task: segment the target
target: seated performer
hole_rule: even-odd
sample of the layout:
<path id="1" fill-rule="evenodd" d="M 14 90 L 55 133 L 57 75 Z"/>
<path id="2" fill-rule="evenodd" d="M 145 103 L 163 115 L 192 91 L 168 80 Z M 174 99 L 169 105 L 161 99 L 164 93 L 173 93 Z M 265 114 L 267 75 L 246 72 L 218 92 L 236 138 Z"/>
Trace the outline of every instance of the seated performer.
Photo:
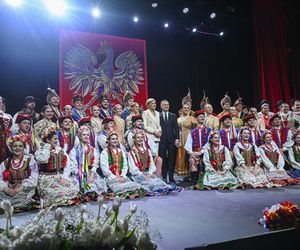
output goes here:
<path id="1" fill-rule="evenodd" d="M 200 174 L 204 174 L 204 166 L 202 161 L 203 155 L 203 149 L 205 145 L 208 141 L 209 135 L 212 130 L 211 128 L 207 128 L 204 124 L 205 122 L 205 118 L 203 110 L 199 110 L 195 112 L 195 116 L 197 117 L 197 127 L 192 130 L 189 134 L 187 140 L 186 139 L 185 149 L 190 156 L 189 161 L 189 166 L 191 174 L 191 179 L 192 185 L 195 185 L 198 179 L 199 175 L 199 171 L 200 169 Z"/>
<path id="2" fill-rule="evenodd" d="M 111 117 L 106 117 L 108 118 L 104 118 L 103 122 L 102 120 L 103 129 L 101 133 L 97 136 L 96 141 L 96 146 L 99 153 L 100 153 L 106 148 L 107 144 L 107 133 L 112 130 L 115 130 L 115 126 L 116 127 L 114 119 Z"/>
<path id="3" fill-rule="evenodd" d="M 300 130 L 297 130 L 293 136 L 292 138 L 293 142 L 293 146 L 289 148 L 288 153 L 289 159 L 291 166 L 287 171 L 294 179 L 300 179 Z"/>
<path id="4" fill-rule="evenodd" d="M 281 152 L 279 150 L 277 146 L 273 143 L 272 142 L 272 134 L 268 131 L 267 131 L 263 134 L 262 138 L 264 142 L 259 148 L 263 166 L 266 170 L 266 173 L 268 180 L 278 187 L 281 186 L 285 186 L 285 185 L 294 183 L 293 179 L 290 177 L 284 169 L 285 163 L 284 159 Z"/>
<path id="5" fill-rule="evenodd" d="M 207 147 L 204 151 L 203 161 L 205 165 L 205 171 L 204 178 L 199 181 L 199 189 L 206 188 L 210 189 L 213 188 L 221 189 L 228 188 L 233 189 L 239 187 L 240 185 L 236 177 L 230 172 L 232 164 L 232 161 L 230 153 L 227 147 L 220 144 L 220 136 L 217 130 L 211 133 L 209 139 L 209 143 Z"/>
<path id="6" fill-rule="evenodd" d="M 166 194 L 174 189 L 169 185 L 155 175 L 156 168 L 154 164 L 152 155 L 150 150 L 144 146 L 144 135 L 142 131 L 138 131 L 133 135 L 134 144 L 131 149 L 129 153 L 128 158 L 129 170 L 134 181 L 142 185 L 142 187 L 146 190 L 148 195 L 155 195 Z"/>
<path id="7" fill-rule="evenodd" d="M 10 130 L 12 123 L 12 119 L 10 115 L 6 113 L 6 100 L 2 97 L 0 95 L 0 162 L 4 161 L 8 156 L 8 149 L 6 145 L 7 140 L 10 134 Z"/>
<path id="8" fill-rule="evenodd" d="M 101 166 L 102 171 L 105 177 L 105 180 L 108 186 L 113 192 L 116 195 L 120 196 L 124 198 L 134 198 L 140 196 L 145 196 L 145 191 L 140 184 L 132 181 L 127 177 L 128 167 L 127 161 L 126 154 L 119 146 L 119 142 L 117 133 L 113 129 L 107 133 L 107 141 L 108 145 L 102 152 L 100 156 Z"/>
<path id="9" fill-rule="evenodd" d="M 237 142 L 238 140 L 238 131 L 232 123 L 232 118 L 231 116 L 227 114 L 228 115 L 223 115 L 220 119 L 220 123 L 223 128 L 220 130 L 219 131 L 221 142 L 224 145 L 229 149 L 231 157 L 233 158 L 233 148 Z"/>
<path id="10" fill-rule="evenodd" d="M 252 114 L 248 114 L 248 115 L 244 117 L 244 122 L 246 127 L 247 126 L 249 129 L 250 133 L 250 137 L 249 141 L 250 143 L 254 143 L 256 146 L 260 146 L 261 144 L 261 137 L 263 132 L 262 131 L 258 129 L 257 124 L 257 118 Z"/>
<path id="11" fill-rule="evenodd" d="M 71 168 L 68 161 L 69 161 L 68 156 L 60 146 L 58 146 L 58 137 L 55 129 L 50 127 L 45 130 L 43 137 L 43 142 L 35 152 L 35 158 L 39 165 L 39 178 L 37 186 L 37 189 L 40 197 L 43 201 L 43 206 L 47 207 L 51 205 L 56 206 L 72 205 L 76 203 L 79 190 L 78 182 L 76 180 L 71 174 Z"/>
<path id="12" fill-rule="evenodd" d="M 235 173 L 240 183 L 247 187 L 251 187 L 255 188 L 260 187 L 269 187 L 271 186 L 263 170 L 260 165 L 261 165 L 261 159 L 259 150 L 256 145 L 249 142 L 250 134 L 249 128 L 243 126 L 240 130 L 239 136 L 240 136 L 239 140 L 234 147 L 234 155 L 236 159 L 237 165 L 235 169 Z"/>
<path id="13" fill-rule="evenodd" d="M 155 143 L 150 139 L 148 137 L 146 133 L 143 128 L 143 119 L 142 115 L 135 115 L 137 116 L 132 116 L 132 125 L 133 127 L 129 130 L 128 130 L 126 134 L 127 140 L 127 144 L 129 148 L 132 148 L 134 144 L 133 135 L 137 132 L 142 132 L 144 136 L 143 139 L 144 147 L 148 149 L 150 149 L 152 155 L 154 159 L 154 163 L 156 167 L 156 175 L 161 178 L 162 170 L 162 158 L 156 153 L 155 148 Z"/>
<path id="14" fill-rule="evenodd" d="M 79 144 L 74 147 L 71 151 L 69 155 L 71 167 L 71 172 L 73 172 L 77 178 L 79 183 L 80 190 L 83 192 L 87 199 L 96 200 L 98 196 L 103 194 L 107 192 L 107 187 L 105 181 L 98 175 L 97 170 L 99 166 L 99 155 L 96 149 L 89 144 L 90 132 L 90 128 L 85 126 L 81 126 L 78 130 Z"/>
<path id="15" fill-rule="evenodd" d="M 73 126 L 73 121 L 71 117 L 69 116 L 60 116 L 58 119 L 60 129 L 57 133 L 60 146 L 68 155 L 72 149 L 73 149 L 74 145 L 78 143 L 78 138 L 76 141 L 76 130 L 74 124 Z"/>
<path id="16" fill-rule="evenodd" d="M 35 137 L 37 142 L 40 143 L 42 142 L 42 134 L 44 130 L 50 127 L 55 128 L 56 128 L 56 125 L 52 120 L 54 114 L 52 108 L 48 105 L 44 105 L 41 111 L 43 118 L 43 119 L 34 124 L 34 129 Z"/>
<path id="17" fill-rule="evenodd" d="M 33 132 L 32 133 L 31 119 L 31 115 L 18 113 L 20 114 L 17 114 L 16 121 L 15 121 L 18 126 L 18 128 L 17 132 L 13 133 L 13 135 L 20 134 L 18 135 L 23 135 L 26 139 L 26 145 L 25 149 L 24 154 L 28 155 L 29 154 L 33 155 L 36 149 L 36 144 Z"/>
<path id="18" fill-rule="evenodd" d="M 90 129 L 90 133 L 89 144 L 93 147 L 95 147 L 96 143 L 96 139 L 97 139 L 91 126 L 91 117 L 85 117 L 81 118 L 78 122 L 78 126 L 80 127 L 85 126 L 89 128 Z"/>
<path id="19" fill-rule="evenodd" d="M 22 135 L 16 135 L 8 138 L 8 144 L 11 151 L 12 155 L 2 162 L 0 166 L 0 201 L 9 200 L 14 207 L 15 211 L 20 211 L 29 210 L 38 204 L 32 198 L 35 193 L 35 188 L 37 184 L 38 178 L 38 169 L 36 161 L 35 162 L 34 157 L 24 154 L 24 150 L 26 145 L 26 138 Z"/>

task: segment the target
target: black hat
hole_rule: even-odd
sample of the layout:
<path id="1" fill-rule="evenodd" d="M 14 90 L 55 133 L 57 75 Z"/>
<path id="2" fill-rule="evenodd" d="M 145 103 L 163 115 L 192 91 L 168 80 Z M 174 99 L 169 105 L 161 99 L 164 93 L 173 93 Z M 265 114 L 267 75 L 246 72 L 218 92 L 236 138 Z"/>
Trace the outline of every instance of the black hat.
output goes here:
<path id="1" fill-rule="evenodd" d="M 39 99 L 32 96 L 26 96 L 24 100 L 24 102 L 25 104 L 31 102 L 35 102 L 39 100 Z"/>
<path id="2" fill-rule="evenodd" d="M 82 103 L 83 99 L 82 96 L 78 95 L 76 95 L 72 97 L 72 103 L 75 103 L 77 101 L 81 101 Z"/>

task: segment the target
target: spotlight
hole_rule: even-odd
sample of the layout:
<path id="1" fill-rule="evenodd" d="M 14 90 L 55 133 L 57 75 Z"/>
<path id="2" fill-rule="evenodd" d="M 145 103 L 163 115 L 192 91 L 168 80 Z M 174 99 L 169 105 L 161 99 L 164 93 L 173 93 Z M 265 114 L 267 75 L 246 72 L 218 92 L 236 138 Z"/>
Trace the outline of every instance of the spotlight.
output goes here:
<path id="1" fill-rule="evenodd" d="M 44 3 L 47 7 L 50 12 L 55 15 L 63 15 L 65 12 L 67 8 L 67 7 L 66 3 L 62 0 L 44 0 Z"/>
<path id="2" fill-rule="evenodd" d="M 168 28 L 169 26 L 168 22 L 167 24 L 166 22 L 164 25 L 165 28 Z"/>
<path id="3" fill-rule="evenodd" d="M 137 23 L 139 20 L 137 16 L 134 16 L 133 21 Z"/>
<path id="4" fill-rule="evenodd" d="M 216 13 L 212 12 L 210 15 L 210 18 L 213 19 L 216 17 Z"/>
<path id="5" fill-rule="evenodd" d="M 189 12 L 189 7 L 188 9 L 187 7 L 183 9 L 183 13 L 185 14 Z"/>
<path id="6" fill-rule="evenodd" d="M 22 5 L 23 1 L 24 0 L 6 0 L 6 3 L 14 7 L 18 7 Z"/>
<path id="7" fill-rule="evenodd" d="M 224 32 L 220 32 L 219 35 L 222 36 L 224 35 Z"/>
<path id="8" fill-rule="evenodd" d="M 153 2 L 151 6 L 154 8 L 155 8 L 159 5 L 155 2 L 154 3 Z"/>
<path id="9" fill-rule="evenodd" d="M 193 28 L 192 31 L 194 33 L 198 30 L 195 28 Z"/>
<path id="10" fill-rule="evenodd" d="M 100 17 L 101 13 L 99 8 L 94 8 L 93 7 L 92 12 L 93 17 L 97 18 Z"/>

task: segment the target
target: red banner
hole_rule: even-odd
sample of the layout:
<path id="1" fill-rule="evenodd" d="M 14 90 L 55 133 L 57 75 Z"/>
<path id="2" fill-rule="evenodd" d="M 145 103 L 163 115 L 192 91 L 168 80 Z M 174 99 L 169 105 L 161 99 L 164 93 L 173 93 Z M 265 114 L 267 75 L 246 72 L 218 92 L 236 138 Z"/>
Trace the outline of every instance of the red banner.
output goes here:
<path id="1" fill-rule="evenodd" d="M 127 91 L 134 96 L 135 101 L 144 106 L 145 102 L 148 97 L 148 86 L 146 56 L 146 41 L 142 40 L 91 33 L 87 33 L 65 30 L 60 33 L 59 55 L 60 75 L 60 86 L 61 108 L 68 104 L 71 104 L 72 96 L 77 95 L 82 95 L 85 104 L 96 104 L 99 96 L 103 93 L 107 95 L 113 103 L 121 103 L 124 95 Z"/>

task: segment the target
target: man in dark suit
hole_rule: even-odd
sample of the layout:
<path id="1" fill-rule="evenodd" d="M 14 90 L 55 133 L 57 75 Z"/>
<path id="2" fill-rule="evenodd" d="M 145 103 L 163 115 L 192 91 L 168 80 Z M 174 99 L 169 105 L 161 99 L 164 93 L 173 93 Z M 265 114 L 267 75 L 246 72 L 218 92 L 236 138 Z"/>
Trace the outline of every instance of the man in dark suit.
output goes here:
<path id="1" fill-rule="evenodd" d="M 163 160 L 162 170 L 162 174 L 164 181 L 167 181 L 167 176 L 169 173 L 169 182 L 176 184 L 174 179 L 175 163 L 176 153 L 176 149 L 179 145 L 179 130 L 177 122 L 177 116 L 173 113 L 169 112 L 169 103 L 166 99 L 161 102 L 161 107 L 162 111 L 160 114 L 160 123 L 162 130 L 162 134 L 160 138 L 159 151 L 159 155 Z"/>

